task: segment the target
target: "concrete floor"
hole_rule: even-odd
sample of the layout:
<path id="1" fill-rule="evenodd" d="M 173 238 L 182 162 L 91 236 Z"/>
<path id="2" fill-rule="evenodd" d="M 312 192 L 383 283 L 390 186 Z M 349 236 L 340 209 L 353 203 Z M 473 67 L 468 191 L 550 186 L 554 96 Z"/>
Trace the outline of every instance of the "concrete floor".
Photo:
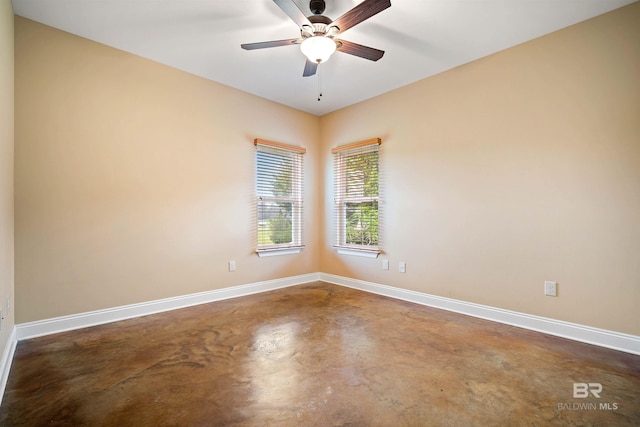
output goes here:
<path id="1" fill-rule="evenodd" d="M 0 426 L 299 426 L 453 426 L 640 425 L 640 357 L 324 283 L 310 284 L 19 342 L 0 412 Z M 574 398 L 574 383 L 601 383 L 600 397 Z"/>

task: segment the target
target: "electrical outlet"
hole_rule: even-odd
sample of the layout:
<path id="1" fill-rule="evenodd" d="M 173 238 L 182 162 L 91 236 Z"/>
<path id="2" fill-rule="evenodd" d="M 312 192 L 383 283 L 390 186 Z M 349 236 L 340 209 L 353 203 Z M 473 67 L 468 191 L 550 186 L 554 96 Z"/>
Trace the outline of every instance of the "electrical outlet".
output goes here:
<path id="1" fill-rule="evenodd" d="M 399 264 L 399 272 L 401 273 L 405 273 L 406 271 L 406 263 L 402 261 L 400 261 Z"/>
<path id="2" fill-rule="evenodd" d="M 555 282 L 549 281 L 545 281 L 544 284 L 544 294 L 547 296 L 557 296 L 557 283 Z"/>
<path id="3" fill-rule="evenodd" d="M 233 272 L 236 271 L 236 262 L 234 260 L 230 260 L 228 264 L 229 272 Z"/>
<path id="4" fill-rule="evenodd" d="M 389 261 L 390 260 L 386 259 L 384 261 L 383 259 L 382 266 L 383 270 L 389 270 Z"/>

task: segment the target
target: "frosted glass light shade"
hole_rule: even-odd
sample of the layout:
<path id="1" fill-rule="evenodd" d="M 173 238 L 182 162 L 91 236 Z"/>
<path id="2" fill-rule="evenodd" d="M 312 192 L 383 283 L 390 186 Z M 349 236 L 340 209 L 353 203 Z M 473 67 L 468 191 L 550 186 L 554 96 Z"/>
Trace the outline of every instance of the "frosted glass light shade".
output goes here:
<path id="1" fill-rule="evenodd" d="M 311 62 L 320 63 L 327 61 L 336 50 L 336 44 L 334 40 L 330 38 L 322 36 L 313 36 L 304 40 L 300 46 L 302 52 Z"/>

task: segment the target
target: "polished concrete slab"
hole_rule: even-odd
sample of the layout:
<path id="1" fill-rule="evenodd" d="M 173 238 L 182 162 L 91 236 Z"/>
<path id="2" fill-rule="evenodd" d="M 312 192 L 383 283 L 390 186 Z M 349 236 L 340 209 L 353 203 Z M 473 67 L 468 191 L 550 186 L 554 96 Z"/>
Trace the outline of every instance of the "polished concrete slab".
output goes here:
<path id="1" fill-rule="evenodd" d="M 319 282 L 20 342 L 0 409 L 1 426 L 462 426 L 569 425 L 640 426 L 640 357 Z"/>

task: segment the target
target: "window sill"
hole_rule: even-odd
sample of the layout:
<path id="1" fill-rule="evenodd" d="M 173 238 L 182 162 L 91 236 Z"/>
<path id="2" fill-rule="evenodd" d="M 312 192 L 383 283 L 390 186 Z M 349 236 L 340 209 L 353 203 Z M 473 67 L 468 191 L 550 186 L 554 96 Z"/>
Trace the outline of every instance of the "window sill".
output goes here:
<path id="1" fill-rule="evenodd" d="M 348 255 L 364 257 L 369 258 L 377 258 L 381 252 L 380 250 L 363 249 L 336 247 L 337 253 L 341 255 Z"/>
<path id="2" fill-rule="evenodd" d="M 261 249 L 255 251 L 259 257 L 265 257 L 285 255 L 296 254 L 300 253 L 304 247 L 294 247 L 292 248 L 285 248 L 265 249 Z"/>

